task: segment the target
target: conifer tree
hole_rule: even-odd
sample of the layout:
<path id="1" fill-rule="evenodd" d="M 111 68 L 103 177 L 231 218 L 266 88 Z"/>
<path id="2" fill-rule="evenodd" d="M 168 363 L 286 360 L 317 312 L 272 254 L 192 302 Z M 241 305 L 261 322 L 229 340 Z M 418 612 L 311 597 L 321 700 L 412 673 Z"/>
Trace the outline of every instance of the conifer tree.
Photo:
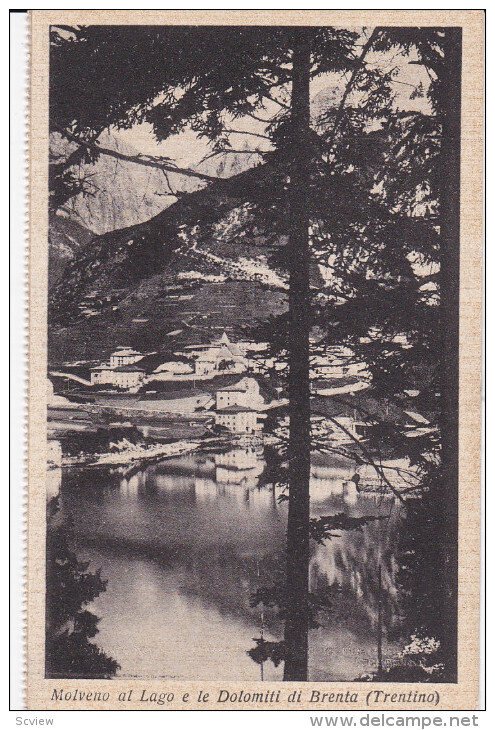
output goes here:
<path id="1" fill-rule="evenodd" d="M 128 128 L 149 121 L 159 142 L 188 127 L 210 143 L 213 155 L 221 159 L 236 151 L 234 122 L 247 116 L 261 121 L 262 148 L 254 147 L 261 163 L 254 169 L 230 179 L 215 180 L 196 170 L 178 169 L 172 160 L 154 157 L 127 158 L 126 164 L 143 164 L 197 178 L 207 189 L 183 198 L 154 220 L 118 235 L 140 237 L 152 252 L 162 251 L 161 233 L 170 242 L 183 221 L 199 223 L 206 208 L 210 220 L 241 201 L 249 204 L 258 225 L 272 235 L 289 239 L 273 264 L 289 273 L 289 312 L 277 324 L 279 345 L 288 351 L 290 428 L 287 453 L 289 506 L 284 648 L 285 680 L 307 680 L 309 607 L 308 576 L 310 522 L 309 503 L 309 469 L 311 444 L 310 333 L 318 328 L 321 346 L 347 342 L 367 363 L 376 397 L 404 411 L 413 407 L 431 423 L 429 432 L 413 440 L 384 420 L 375 423 L 371 442 L 361 459 L 379 463 L 384 447 L 401 451 L 420 471 L 423 491 L 435 492 L 445 510 L 443 568 L 450 576 L 443 601 L 452 604 L 444 640 L 455 635 L 455 567 L 457 459 L 457 365 L 453 355 L 457 345 L 457 320 L 449 311 L 457 303 L 458 187 L 459 131 L 460 38 L 456 29 L 376 29 L 371 33 L 329 28 L 146 28 L 53 28 L 50 127 L 75 146 L 67 159 L 52 166 L 52 198 L 56 207 L 81 190 L 82 183 L 74 177 L 74 163 L 114 152 L 98 146 L 98 137 L 107 127 Z M 367 54 L 399 49 L 408 60 L 428 70 L 430 113 L 410 113 L 393 108 L 394 73 L 367 65 Z M 310 120 L 310 80 L 326 72 L 348 73 L 340 102 L 326 110 L 318 120 Z M 315 287 L 310 261 L 332 269 L 331 287 Z M 413 263 L 431 267 L 430 276 L 418 275 Z M 405 337 L 406 348 L 396 341 Z M 75 93 L 66 95 L 67 84 Z"/>

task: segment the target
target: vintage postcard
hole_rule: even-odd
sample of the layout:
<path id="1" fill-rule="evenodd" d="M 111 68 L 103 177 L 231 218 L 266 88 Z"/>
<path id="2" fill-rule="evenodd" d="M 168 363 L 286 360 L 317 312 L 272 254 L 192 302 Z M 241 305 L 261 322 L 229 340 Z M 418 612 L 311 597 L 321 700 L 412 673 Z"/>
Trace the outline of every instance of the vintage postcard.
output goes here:
<path id="1" fill-rule="evenodd" d="M 482 189 L 484 16 L 482 11 L 45 11 L 30 12 L 28 507 L 26 585 L 27 620 L 25 701 L 27 709 L 394 710 L 480 709 L 479 678 Z"/>

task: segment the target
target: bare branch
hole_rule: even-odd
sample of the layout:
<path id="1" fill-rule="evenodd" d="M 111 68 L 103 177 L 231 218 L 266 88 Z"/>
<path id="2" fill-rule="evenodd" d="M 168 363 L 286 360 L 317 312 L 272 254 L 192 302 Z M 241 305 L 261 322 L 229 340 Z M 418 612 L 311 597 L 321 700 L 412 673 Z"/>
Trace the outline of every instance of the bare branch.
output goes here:
<path id="1" fill-rule="evenodd" d="M 208 154 L 201 159 L 199 165 L 208 160 L 223 154 L 246 154 L 250 155 L 255 154 L 260 156 L 265 153 L 257 149 L 255 150 L 238 150 L 229 148 L 225 149 L 218 150 Z M 221 178 L 216 178 L 216 180 L 223 179 Z"/>
<path id="2" fill-rule="evenodd" d="M 345 87 L 344 92 L 338 107 L 334 123 L 331 134 L 334 138 L 344 114 L 345 107 L 348 97 L 351 92 L 357 77 L 363 67 L 366 56 L 380 33 L 380 28 L 375 28 L 364 45 L 363 45 L 361 53 L 353 70 L 350 78 Z"/>
<path id="3" fill-rule="evenodd" d="M 244 135 L 257 137 L 266 140 L 271 141 L 269 136 L 258 133 L 249 131 L 236 130 L 227 128 L 223 131 L 228 134 Z"/>
<path id="4" fill-rule="evenodd" d="M 61 134 L 71 141 L 86 149 L 115 158 L 115 159 L 145 166 L 182 175 L 187 177 L 191 177 L 210 182 L 218 182 L 221 178 L 202 173 L 186 168 L 177 167 L 169 158 L 157 157 L 140 155 L 132 156 L 110 149 L 102 147 L 96 143 L 82 140 L 64 129 L 55 129 Z"/>
<path id="5" fill-rule="evenodd" d="M 275 114 L 273 118 L 268 119 L 264 119 L 250 112 L 245 111 L 243 115 L 248 116 L 252 118 L 257 121 L 261 122 L 265 124 L 270 124 L 277 115 Z M 277 112 L 277 114 L 279 113 L 281 112 Z"/>
<path id="6" fill-rule="evenodd" d="M 267 98 L 266 99 L 275 103 L 279 105 L 282 109 L 290 111 L 291 110 L 290 106 L 282 102 L 274 97 L 270 95 L 265 93 L 264 95 L 263 93 L 263 98 Z"/>

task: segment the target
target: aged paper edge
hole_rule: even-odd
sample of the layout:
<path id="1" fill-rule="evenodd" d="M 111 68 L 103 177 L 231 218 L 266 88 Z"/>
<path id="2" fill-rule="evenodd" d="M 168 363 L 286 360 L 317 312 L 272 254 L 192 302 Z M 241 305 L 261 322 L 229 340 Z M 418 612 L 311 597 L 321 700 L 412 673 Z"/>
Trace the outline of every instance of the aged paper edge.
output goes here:
<path id="1" fill-rule="evenodd" d="M 234 691 L 280 691 L 283 699 L 294 689 L 302 689 L 306 699 L 314 688 L 323 692 L 359 694 L 358 703 L 304 703 L 296 709 L 455 710 L 479 709 L 479 607 L 480 559 L 481 339 L 483 225 L 483 97 L 484 11 L 416 11 L 410 10 L 308 11 L 229 11 L 49 10 L 31 11 L 29 21 L 31 42 L 29 178 L 29 250 L 28 321 L 29 325 L 27 478 L 28 490 L 26 599 L 27 621 L 25 640 L 27 657 L 26 707 L 35 710 L 74 709 L 98 710 L 147 709 L 226 709 L 215 702 L 199 705 L 196 699 L 199 690 L 208 690 L 213 699 L 216 689 L 225 688 Z M 460 301 L 459 500 L 459 671 L 457 684 L 309 683 L 265 683 L 167 682 L 152 680 L 52 680 L 44 678 L 44 624 L 46 427 L 47 300 L 48 232 L 48 26 L 53 23 L 179 25 L 319 25 L 459 26 L 463 27 L 462 101 Z M 117 701 L 118 694 L 133 688 L 137 699 L 142 690 L 174 692 L 175 699 L 163 706 L 146 707 L 136 699 L 125 703 Z M 110 693 L 110 701 L 57 702 L 51 699 L 54 688 L 72 691 Z M 391 695 L 419 692 L 433 695 L 430 704 L 390 701 L 367 702 L 367 696 L 376 689 Z M 263 704 L 230 704 L 228 709 L 269 710 L 295 709 L 284 699 L 274 706 Z M 191 700 L 185 705 L 180 698 L 188 691 Z"/>
<path id="2" fill-rule="evenodd" d="M 28 13 L 24 12 L 11 16 L 10 30 L 11 102 L 11 162 L 10 259 L 11 310 L 12 336 L 10 345 L 11 361 L 16 363 L 16 369 L 10 371 L 11 399 L 11 417 L 10 432 L 15 435 L 11 442 L 10 467 L 11 583 L 9 587 L 11 603 L 10 621 L 11 637 L 10 674 L 10 701 L 20 706 L 22 702 L 27 669 L 25 636 L 27 624 L 27 594 L 25 590 L 27 575 L 27 426 L 28 402 L 27 394 L 28 372 L 28 278 L 29 200 L 28 196 L 29 170 L 29 53 L 30 47 Z"/>

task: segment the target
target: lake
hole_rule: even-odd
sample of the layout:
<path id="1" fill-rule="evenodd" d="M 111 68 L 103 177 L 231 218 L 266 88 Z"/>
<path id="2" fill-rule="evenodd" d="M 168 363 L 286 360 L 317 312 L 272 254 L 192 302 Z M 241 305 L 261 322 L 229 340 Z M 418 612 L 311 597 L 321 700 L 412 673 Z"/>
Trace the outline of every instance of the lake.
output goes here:
<path id="1" fill-rule="evenodd" d="M 251 607 L 251 598 L 257 589 L 276 585 L 282 579 L 287 511 L 278 489 L 258 486 L 265 465 L 262 447 L 242 447 L 219 453 L 197 453 L 155 464 L 128 476 L 119 469 L 59 469 L 62 514 L 72 514 L 78 559 L 90 561 L 90 570 L 99 569 L 107 582 L 107 589 L 88 608 L 101 619 L 95 643 L 122 666 L 118 676 L 186 680 L 281 680 L 283 668 L 268 660 L 258 665 L 247 653 L 261 636 L 267 641 L 281 640 L 284 626 L 275 608 Z M 399 504 L 391 497 L 359 494 L 342 486 L 354 472 L 352 464 L 339 457 L 314 455 L 310 487 L 313 516 L 344 513 L 350 516 L 370 515 L 383 517 L 357 530 L 341 532 L 323 545 L 312 543 L 310 566 L 310 589 L 330 604 L 318 616 L 319 627 L 310 630 L 309 680 L 316 681 L 352 680 L 377 668 L 378 605 L 379 601 L 378 570 L 381 565 L 385 662 L 396 655 L 394 639 L 399 620 L 398 596 L 395 581 L 397 544 L 400 522 Z"/>

